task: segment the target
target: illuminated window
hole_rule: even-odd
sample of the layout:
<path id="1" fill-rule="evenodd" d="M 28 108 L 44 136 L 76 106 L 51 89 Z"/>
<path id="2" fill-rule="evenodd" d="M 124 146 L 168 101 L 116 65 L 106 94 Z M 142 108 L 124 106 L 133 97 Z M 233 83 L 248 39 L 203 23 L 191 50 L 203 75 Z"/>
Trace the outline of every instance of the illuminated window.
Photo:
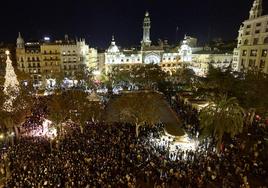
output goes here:
<path id="1" fill-rule="evenodd" d="M 262 70 L 265 66 L 265 60 L 260 60 L 260 67 Z"/>
<path id="2" fill-rule="evenodd" d="M 257 50 L 251 50 L 250 55 L 251 56 L 255 56 L 253 57 L 257 56 Z"/>
<path id="3" fill-rule="evenodd" d="M 262 50 L 262 57 L 266 57 L 267 55 L 268 50 L 266 49 L 264 50 Z"/>
<path id="4" fill-rule="evenodd" d="M 243 50 L 242 55 L 242 56 L 246 56 L 247 54 L 247 50 Z"/>

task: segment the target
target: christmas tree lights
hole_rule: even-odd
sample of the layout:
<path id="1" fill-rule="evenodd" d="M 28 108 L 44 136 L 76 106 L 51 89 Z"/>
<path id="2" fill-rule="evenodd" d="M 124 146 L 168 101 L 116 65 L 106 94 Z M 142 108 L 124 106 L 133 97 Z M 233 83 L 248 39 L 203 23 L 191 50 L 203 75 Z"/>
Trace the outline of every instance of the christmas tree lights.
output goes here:
<path id="1" fill-rule="evenodd" d="M 10 53 L 9 51 L 6 51 L 7 58 L 6 63 L 6 70 L 4 88 L 4 92 L 7 97 L 7 99 L 4 104 L 4 109 L 9 112 L 13 111 L 13 102 L 16 98 L 18 94 L 19 90 L 19 83 L 17 79 L 17 77 L 15 73 L 14 68 L 12 65 L 12 62 L 9 57 Z"/>

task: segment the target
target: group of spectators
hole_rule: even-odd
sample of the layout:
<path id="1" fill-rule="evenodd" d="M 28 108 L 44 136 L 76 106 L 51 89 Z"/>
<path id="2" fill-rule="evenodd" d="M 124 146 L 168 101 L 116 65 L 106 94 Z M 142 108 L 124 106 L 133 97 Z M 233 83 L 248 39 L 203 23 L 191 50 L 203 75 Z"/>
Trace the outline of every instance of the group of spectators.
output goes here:
<path id="1" fill-rule="evenodd" d="M 225 146 L 224 152 L 220 153 L 216 153 L 212 146 L 209 147 L 205 144 L 201 144 L 196 151 L 185 151 L 178 148 L 177 153 L 173 154 L 177 156 L 171 160 L 169 150 L 156 144 L 152 144 L 151 138 L 159 138 L 163 133 L 161 124 L 153 128 L 142 128 L 138 139 L 135 133 L 135 127 L 129 124 L 111 124 L 99 123 L 97 124 L 89 122 L 82 133 L 78 125 L 68 123 L 68 131 L 58 141 L 54 140 L 52 144 L 47 138 L 41 137 L 23 137 L 18 140 L 16 145 L 10 149 L 8 153 L 10 176 L 6 183 L 6 187 L 120 187 L 157 187 L 161 188 L 176 187 L 237 187 L 242 186 L 247 187 L 250 181 L 263 183 L 261 185 L 267 184 L 267 173 L 263 159 L 261 155 L 256 155 L 256 151 L 260 151 L 264 150 L 264 143 L 256 139 L 256 144 L 250 152 L 245 153 L 246 147 L 236 139 L 231 144 Z"/>
<path id="2" fill-rule="evenodd" d="M 66 123 L 59 137 L 52 140 L 48 137 L 28 134 L 26 133 L 40 128 L 46 116 L 46 107 L 42 100 L 22 127 L 24 133 L 7 152 L 5 156 L 5 161 L 0 168 L 7 176 L 5 187 L 78 187 L 114 187 L 118 188 L 122 187 L 153 187 L 160 188 L 183 187 L 257 187 L 268 185 L 267 158 L 267 152 L 265 142 L 262 137 L 249 135 L 250 143 L 245 140 L 237 138 L 226 143 L 220 152 L 215 152 L 215 147 L 205 141 L 198 146 L 196 150 L 185 150 L 178 148 L 174 151 L 170 152 L 171 139 L 162 141 L 163 145 L 153 142 L 161 139 L 164 132 L 162 123 L 152 127 L 142 127 L 138 138 L 133 125 L 120 123 L 112 124 L 88 122 L 83 129 L 71 121 Z M 191 137 L 197 137 L 200 131 L 197 111 L 189 105 L 185 105 L 181 100 L 175 99 L 172 104 L 173 108 L 181 118 L 184 127 Z"/>

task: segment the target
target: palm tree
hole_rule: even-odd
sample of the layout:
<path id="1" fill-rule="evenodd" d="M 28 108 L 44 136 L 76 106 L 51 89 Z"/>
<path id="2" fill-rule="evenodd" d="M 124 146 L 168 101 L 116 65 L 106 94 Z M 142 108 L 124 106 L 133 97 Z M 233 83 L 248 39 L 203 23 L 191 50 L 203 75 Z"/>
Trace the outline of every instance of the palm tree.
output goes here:
<path id="1" fill-rule="evenodd" d="M 243 128 L 243 118 L 244 112 L 243 108 L 240 107 L 236 99 L 237 98 L 229 98 L 228 100 L 226 96 L 222 96 L 220 100 L 219 100 L 214 103 L 212 103 L 201 111 L 200 114 L 201 136 L 201 137 L 208 136 L 212 136 L 214 140 L 216 143 L 217 148 L 219 151 L 223 138 L 225 134 L 230 136 L 232 138 L 236 135 L 242 132 Z"/>

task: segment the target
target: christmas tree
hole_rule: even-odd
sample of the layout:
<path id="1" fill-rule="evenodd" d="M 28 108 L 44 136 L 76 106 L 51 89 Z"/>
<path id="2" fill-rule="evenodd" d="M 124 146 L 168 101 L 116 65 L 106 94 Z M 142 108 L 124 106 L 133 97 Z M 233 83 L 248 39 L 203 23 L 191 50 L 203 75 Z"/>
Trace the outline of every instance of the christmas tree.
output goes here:
<path id="1" fill-rule="evenodd" d="M 7 98 L 4 104 L 4 109 L 9 112 L 13 111 L 13 100 L 16 99 L 17 95 L 19 91 L 19 83 L 17 79 L 17 77 L 15 73 L 14 68 L 12 65 L 12 62 L 9 57 L 10 53 L 9 51 L 6 51 L 7 58 L 6 63 L 6 70 L 4 88 L 4 92 L 6 96 L 7 94 Z"/>

